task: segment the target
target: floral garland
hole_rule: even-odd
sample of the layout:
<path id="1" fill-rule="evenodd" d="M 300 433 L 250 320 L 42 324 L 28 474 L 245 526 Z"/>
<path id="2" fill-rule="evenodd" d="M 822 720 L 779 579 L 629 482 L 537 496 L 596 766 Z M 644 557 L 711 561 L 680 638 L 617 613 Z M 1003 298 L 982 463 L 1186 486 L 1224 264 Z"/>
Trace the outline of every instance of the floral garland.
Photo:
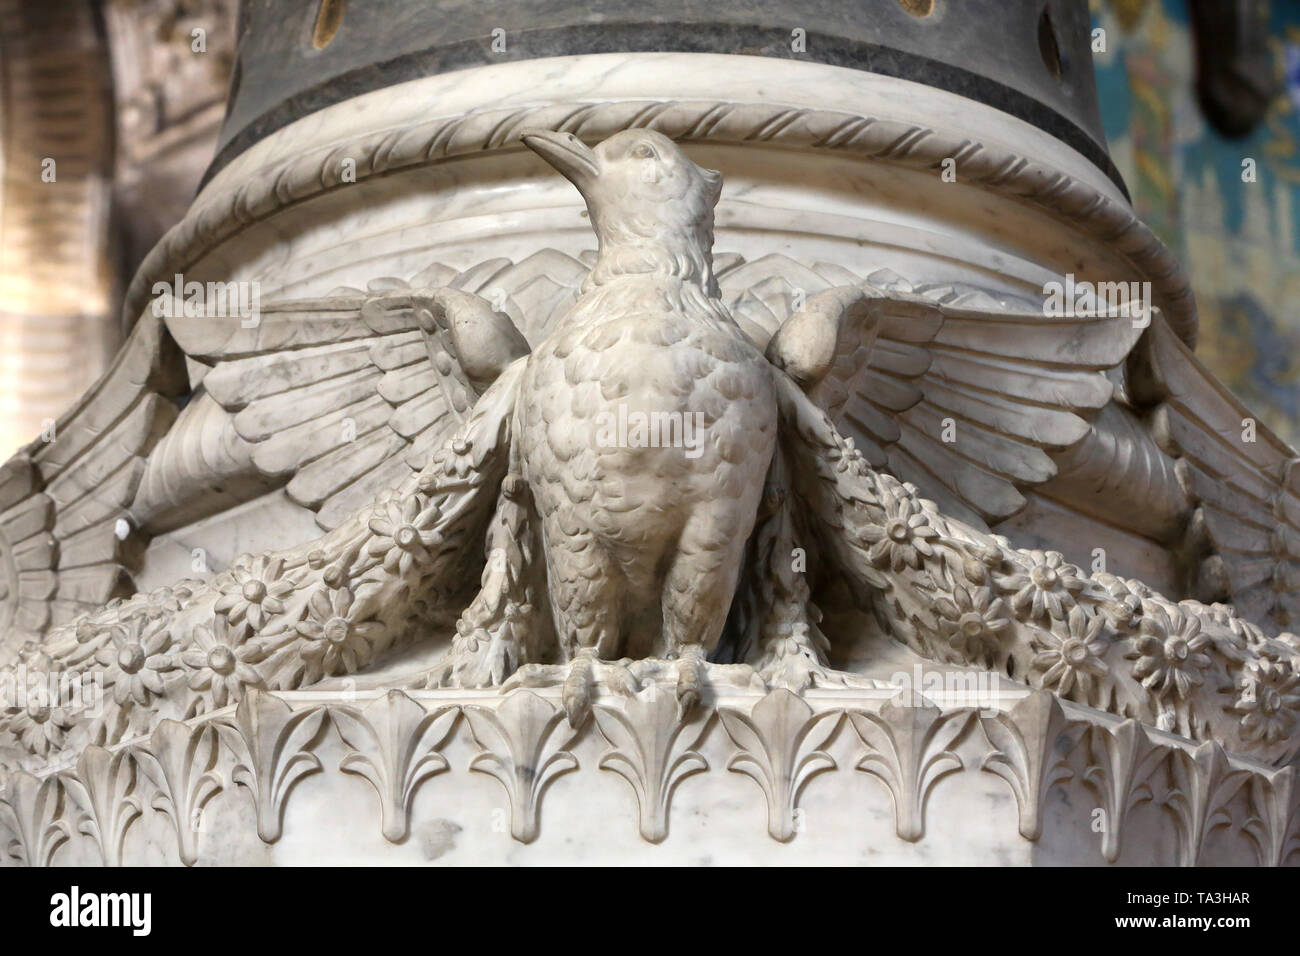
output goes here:
<path id="1" fill-rule="evenodd" d="M 825 642 L 804 576 L 788 569 L 797 529 L 791 499 L 798 497 L 826 556 L 867 596 L 885 630 L 923 656 L 946 663 L 989 668 L 1064 698 L 1275 763 L 1291 760 L 1300 742 L 1300 639 L 1287 633 L 1273 639 L 1223 605 L 1170 601 L 1139 582 L 1104 573 L 1088 576 L 1055 552 L 1024 550 L 944 516 L 911 485 L 875 470 L 794 383 L 780 379 L 783 453 L 769 481 L 743 613 L 757 646 L 753 658 L 765 680 L 803 684 L 825 667 Z M 35 694 L 25 707 L 0 716 L 0 739 L 10 739 L 25 762 L 146 732 L 163 717 L 185 719 L 238 701 L 249 686 L 289 690 L 359 670 L 406 639 L 457 596 L 436 591 L 437 582 L 462 581 L 471 543 L 485 540 L 504 560 L 488 562 L 478 596 L 461 616 L 447 665 L 433 683 L 456 683 L 466 659 L 488 668 L 472 678 L 497 683 L 520 663 L 532 598 L 524 573 L 531 548 L 519 478 L 508 474 L 510 413 L 521 363 L 514 365 L 481 399 L 469 421 L 418 475 L 318 542 L 280 555 L 246 556 L 207 583 L 188 581 L 119 601 L 52 633 L 43 647 L 25 647 L 18 666 L 71 679 L 97 669 L 111 693 L 94 719 Z"/>
<path id="2" fill-rule="evenodd" d="M 188 580 L 106 605 L 103 609 L 51 632 L 43 646 L 27 645 L 10 671 L 55 675 L 56 683 L 70 683 L 93 673 L 102 676 L 106 699 L 67 707 L 50 700 L 43 683 L 20 707 L 0 716 L 0 745 L 7 735 L 30 758 L 46 758 L 92 744 L 107 745 L 150 730 L 161 718 L 185 719 L 238 702 L 248 687 L 295 690 L 329 677 L 354 673 L 430 623 L 455 594 L 439 594 L 438 583 L 464 581 L 470 543 L 480 539 L 504 473 L 514 387 L 523 365 L 507 369 L 454 438 L 416 475 L 318 542 L 277 555 L 243 556 L 208 582 Z"/>
<path id="3" fill-rule="evenodd" d="M 983 666 L 1074 701 L 1199 740 L 1215 739 L 1230 749 L 1276 764 L 1290 761 L 1300 745 L 1300 638 L 1288 633 L 1271 639 L 1227 605 L 1169 600 L 1138 581 L 1103 572 L 1089 576 L 1056 552 L 1016 549 L 1002 536 L 986 534 L 946 517 L 912 485 L 873 470 L 851 442 L 840 435 L 824 413 L 793 387 L 781 389 L 787 444 L 798 448 L 786 456 L 807 466 L 794 477 L 800 492 L 817 503 L 811 510 L 822 517 L 821 537 L 840 553 L 838 564 L 868 594 L 882 627 L 923 656 L 946 663 Z"/>

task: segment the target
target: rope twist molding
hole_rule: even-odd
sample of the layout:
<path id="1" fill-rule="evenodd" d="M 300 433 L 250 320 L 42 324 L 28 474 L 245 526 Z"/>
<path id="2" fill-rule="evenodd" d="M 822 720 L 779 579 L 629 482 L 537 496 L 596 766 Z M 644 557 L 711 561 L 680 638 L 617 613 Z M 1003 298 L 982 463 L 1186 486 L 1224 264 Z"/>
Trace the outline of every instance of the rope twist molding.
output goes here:
<path id="1" fill-rule="evenodd" d="M 343 159 L 355 161 L 355 182 L 482 152 L 521 148 L 519 133 L 529 127 L 572 132 L 584 139 L 600 139 L 624 128 L 653 128 L 676 140 L 731 144 L 761 143 L 785 148 L 835 151 L 915 169 L 938 169 L 946 158 L 959 160 L 963 180 L 1036 206 L 1118 250 L 1139 273 L 1149 278 L 1168 323 L 1188 345 L 1195 347 L 1198 317 L 1187 276 L 1175 256 L 1129 208 L 1075 177 L 1028 157 L 919 125 L 847 111 L 739 101 L 632 99 L 533 105 L 460 114 L 360 134 L 267 164 L 236 188 L 209 190 L 148 254 L 129 287 L 124 306 L 124 320 L 132 323 L 149 301 L 153 285 L 187 269 L 211 248 L 283 209 L 347 184 Z"/>

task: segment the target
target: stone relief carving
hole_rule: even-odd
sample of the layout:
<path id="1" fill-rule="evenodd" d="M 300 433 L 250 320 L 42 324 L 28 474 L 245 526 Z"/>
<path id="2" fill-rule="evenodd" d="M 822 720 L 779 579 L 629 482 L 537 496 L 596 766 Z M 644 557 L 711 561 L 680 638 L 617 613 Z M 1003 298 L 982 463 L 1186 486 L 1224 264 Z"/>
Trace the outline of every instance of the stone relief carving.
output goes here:
<path id="1" fill-rule="evenodd" d="M 1024 506 L 1022 492 L 1058 475 L 1051 453 L 1080 447 L 1115 393 L 1109 377 L 1141 341 L 1182 348 L 1158 314 L 1146 334 L 1125 315 L 1058 319 L 975 292 L 911 286 L 897 276 L 799 275 L 808 297 L 785 316 L 780 285 L 753 280 L 791 271 L 787 261 L 713 262 L 712 213 L 722 182 L 659 132 L 621 131 L 592 150 L 570 133 L 528 132 L 523 139 L 583 192 L 600 247 L 588 270 L 557 254 L 494 270 L 562 277 L 530 289 L 538 312 L 521 317 L 447 281 L 449 271 L 267 308 L 255 328 L 203 317 L 142 318 L 114 369 L 74 414 L 71 440 L 20 455 L 5 466 L 3 532 L 15 545 L 11 614 L 42 643 L 24 648 L 20 662 L 71 676 L 102 668 L 110 702 L 95 719 L 40 703 L 0 716 L 13 858 L 47 863 L 75 819 L 113 864 L 151 786 L 176 829 L 181 861 L 196 859 L 194 819 L 228 779 L 252 796 L 260 839 L 276 842 L 291 789 L 324 767 L 314 748 L 332 726 L 348 750 L 341 769 L 365 778 L 380 797 L 385 838 L 404 839 L 416 788 L 448 766 L 439 751 L 462 713 L 478 751 L 470 764 L 505 788 L 515 839 L 535 840 L 546 785 L 580 766 L 570 746 L 593 723 L 609 747 L 598 763 L 631 784 L 645 840 L 663 840 L 675 787 L 714 768 L 697 750 L 718 725 L 736 748 L 725 768 L 749 775 L 764 792 L 772 837 L 793 839 L 799 793 L 815 774 L 840 767 L 822 748 L 845 725 L 866 748 L 853 764 L 889 789 L 901 839 L 920 839 L 931 787 L 967 764 L 952 748 L 979 726 L 990 745 L 979 766 L 1009 783 L 1027 839 L 1041 834 L 1039 807 L 1085 739 L 1090 762 L 1079 777 L 1098 791 L 1117 828 L 1102 853 L 1119 858 L 1119 825 L 1137 801 L 1156 800 L 1178 818 L 1186 863 L 1249 793 L 1261 859 L 1284 863 L 1293 837 L 1292 772 L 1265 773 L 1296 755 L 1296 638 L 1270 636 L 1227 606 L 1168 600 L 1134 579 L 1084 572 L 1057 553 L 1018 549 L 988 526 Z M 213 576 L 127 597 L 121 512 L 157 531 L 193 515 L 183 482 L 205 473 L 229 495 L 281 486 L 326 529 L 320 539 L 279 552 L 248 555 Z M 931 661 L 991 670 L 1045 691 L 996 716 L 926 705 L 815 709 L 797 694 L 831 687 L 866 693 L 877 682 L 832 668 L 829 652 L 846 638 L 825 625 L 813 589 L 843 581 L 892 639 Z M 356 674 L 456 622 L 450 650 L 371 705 L 296 704 L 281 693 Z M 599 431 L 629 427 L 631 414 L 667 414 L 677 429 L 669 447 Z M 458 706 L 423 703 L 442 687 L 507 690 Z M 1077 727 L 1060 700 L 1124 720 Z M 158 357 L 176 345 L 192 364 L 188 386 Z M 1135 367 L 1128 387 L 1153 396 L 1161 376 Z M 934 437 L 946 418 L 968 431 L 957 449 Z M 1149 745 L 1149 732 L 1204 742 Z M 749 708 L 715 703 L 724 695 L 758 697 Z M 810 573 L 794 572 L 789 558 L 805 550 Z M 169 400 L 196 388 L 180 415 Z"/>
<path id="2" fill-rule="evenodd" d="M 67 817 L 67 797 L 58 778 L 54 776 L 40 778 L 23 772 L 5 776 L 0 794 L 0 805 L 7 811 L 5 827 L 8 832 L 6 847 L 8 856 L 29 866 L 46 866 L 59 847 L 71 838 L 73 828 Z"/>
<path id="3" fill-rule="evenodd" d="M 800 795 L 827 776 L 867 773 L 879 780 L 900 837 L 923 839 L 926 807 L 940 778 L 997 769 L 1019 807 L 1022 831 L 1030 838 L 1052 790 L 1076 776 L 1112 793 L 1099 804 L 1114 822 L 1095 834 L 1099 858 L 1119 859 L 1123 838 L 1148 837 L 1150 818 L 1134 823 L 1127 815 L 1138 806 L 1153 804 L 1176 836 L 1178 861 L 1191 866 L 1217 832 L 1254 846 L 1260 865 L 1285 865 L 1300 844 L 1294 768 L 1274 770 L 1227 755 L 1216 743 L 1197 746 L 1130 721 L 1115 722 L 1093 710 L 1060 704 L 1050 692 L 1033 692 L 997 720 L 1002 733 L 984 737 L 978 706 L 939 707 L 921 699 L 883 695 L 844 707 L 823 694 L 807 702 L 784 688 L 766 693 L 751 690 L 723 690 L 683 727 L 671 692 L 609 697 L 577 731 L 569 726 L 555 691 L 477 696 L 448 707 L 435 691 L 387 692 L 356 703 L 337 690 L 292 703 L 253 689 L 239 705 L 186 724 L 166 721 L 156 733 L 107 750 L 91 747 L 88 758 L 42 778 L 21 770 L 0 776 L 0 826 L 11 861 L 49 864 L 72 841 L 86 841 L 92 859 L 118 860 L 123 846 L 138 852 L 136 832 L 150 807 L 177 823 L 175 853 L 185 864 L 195 862 L 215 805 L 247 815 L 247 826 L 272 845 L 283 837 L 277 823 L 293 798 L 295 778 L 319 770 L 332 780 L 354 775 L 357 756 L 383 771 L 365 775 L 393 815 L 374 818 L 373 826 L 391 843 L 403 842 L 415 823 L 411 792 L 429 777 L 491 775 L 502 785 L 509 825 L 502 837 L 525 843 L 537 839 L 547 784 L 564 774 L 615 770 L 632 784 L 622 791 L 640 811 L 642 837 L 663 839 L 674 799 L 702 777 L 736 772 L 751 778 L 766 798 L 769 836 L 782 843 L 801 839 Z M 321 765 L 318 754 L 329 738 L 337 741 L 355 767 Z M 469 745 L 468 758 L 443 768 L 440 753 L 458 738 Z M 382 735 L 358 733 L 357 712 L 388 723 Z M 824 749 L 850 725 L 845 760 L 835 760 Z M 636 711 L 616 729 L 608 721 L 613 709 Z M 396 754 L 406 754 L 407 776 L 393 776 Z M 270 749 L 251 759 L 248 733 Z M 580 762 L 578 743 L 599 741 Z M 706 762 L 697 752 L 704 748 L 723 756 Z M 652 750 L 650 736 L 666 742 Z"/>
<path id="4" fill-rule="evenodd" d="M 924 834 L 924 806 L 930 790 L 942 776 L 962 769 L 962 762 L 948 746 L 962 734 L 970 720 L 970 714 L 942 715 L 936 707 L 929 706 L 922 700 L 907 700 L 900 704 L 890 700 L 876 713 L 862 711 L 850 713 L 850 722 L 869 751 L 858 763 L 857 769 L 879 778 L 889 790 L 894 803 L 898 838 L 913 842 Z"/>
<path id="5" fill-rule="evenodd" d="M 980 716 L 980 725 L 992 749 L 981 763 L 981 769 L 995 774 L 1005 780 L 1015 796 L 1020 818 L 1020 833 L 1027 839 L 1036 840 L 1043 834 L 1039 811 L 1044 795 L 1055 784 L 1073 777 L 1065 756 L 1075 742 L 1082 727 L 1071 727 L 1058 701 L 1049 695 L 1034 695 L 1019 702 L 1007 712 Z"/>
<path id="6" fill-rule="evenodd" d="M 669 807 L 673 790 L 686 776 L 708 770 L 708 762 L 694 749 L 708 730 L 710 715 L 706 708 L 696 708 L 685 721 L 679 721 L 676 699 L 660 691 L 653 684 L 634 695 L 626 697 L 621 708 L 597 704 L 592 715 L 610 748 L 600 759 L 599 767 L 617 773 L 628 782 L 636 794 L 640 817 L 640 834 L 648 842 L 657 843 L 667 836 Z"/>
<path id="7" fill-rule="evenodd" d="M 435 748 L 448 736 L 458 712 L 454 707 L 435 708 L 431 713 L 401 691 L 393 690 L 360 712 L 337 708 L 330 712 L 334 726 L 352 750 L 339 765 L 341 770 L 362 776 L 372 784 L 381 801 L 384 837 L 397 843 L 406 837 L 410 802 L 416 788 L 425 780 L 448 769 L 448 763 Z"/>
<path id="8" fill-rule="evenodd" d="M 291 788 L 301 777 L 323 770 L 319 759 L 310 749 L 310 743 L 321 730 L 325 717 L 324 708 L 294 709 L 278 697 L 253 691 L 245 696 L 231 718 L 216 723 L 216 727 L 228 749 L 237 757 L 230 774 L 232 782 L 248 791 L 256 808 L 257 832 L 264 842 L 274 842 L 281 835 L 284 803 Z"/>
<path id="9" fill-rule="evenodd" d="M 737 753 L 728 761 L 727 769 L 751 777 L 762 790 L 768 809 L 768 831 L 773 838 L 783 842 L 792 839 L 796 833 L 795 814 L 799 793 L 813 776 L 836 767 L 835 761 L 821 749 L 840 724 L 843 715 L 835 712 L 815 714 L 809 705 L 787 690 L 778 689 L 758 702 L 748 716 L 736 710 L 720 709 L 719 716 L 727 734 L 737 747 Z"/>
<path id="10" fill-rule="evenodd" d="M 512 836 L 521 842 L 531 842 L 538 835 L 541 798 L 550 782 L 557 776 L 577 769 L 577 760 L 565 748 L 576 735 L 576 728 L 565 723 L 563 712 L 552 703 L 528 692 L 509 695 L 497 708 L 470 706 L 464 711 L 476 741 L 482 749 L 470 764 L 470 769 L 494 776 L 505 790 L 509 801 Z"/>
<path id="11" fill-rule="evenodd" d="M 436 117 L 360 134 L 267 163 L 232 192 L 210 198 L 166 234 L 148 255 L 127 293 L 126 314 L 134 315 L 146 308 L 154 281 L 168 280 L 191 265 L 200 246 L 233 235 L 250 222 L 342 184 L 345 173 L 338 157 L 355 157 L 357 181 L 515 143 L 524 129 L 555 129 L 596 141 L 628 128 L 651 128 L 677 140 L 703 139 L 740 144 L 771 143 L 789 147 L 840 152 L 928 170 L 937 169 L 945 158 L 959 157 L 968 179 L 1054 212 L 1121 248 L 1141 273 L 1158 277 L 1160 297 L 1168 303 L 1169 320 L 1176 333 L 1194 345 L 1197 327 L 1194 301 L 1181 264 L 1130 208 L 1072 176 L 1036 159 L 923 125 L 844 109 L 809 108 L 725 98 L 677 100 L 608 97 L 528 106 L 477 109 L 471 113 Z"/>
<path id="12" fill-rule="evenodd" d="M 207 803 L 224 788 L 223 776 L 215 770 L 218 756 L 218 733 L 211 724 L 202 724 L 194 728 L 173 720 L 163 720 L 155 728 L 147 746 L 134 751 L 139 766 L 153 785 L 155 793 L 150 805 L 170 818 L 176 830 L 179 857 L 184 864 L 193 865 L 198 859 L 198 825 Z"/>
<path id="13" fill-rule="evenodd" d="M 90 746 L 83 751 L 77 763 L 77 773 L 65 779 L 65 787 L 82 812 L 77 830 L 92 838 L 96 845 L 105 866 L 117 866 L 121 864 L 123 844 L 127 828 L 143 811 L 141 800 L 136 792 L 138 767 L 128 750 L 109 751 L 97 746 Z"/>

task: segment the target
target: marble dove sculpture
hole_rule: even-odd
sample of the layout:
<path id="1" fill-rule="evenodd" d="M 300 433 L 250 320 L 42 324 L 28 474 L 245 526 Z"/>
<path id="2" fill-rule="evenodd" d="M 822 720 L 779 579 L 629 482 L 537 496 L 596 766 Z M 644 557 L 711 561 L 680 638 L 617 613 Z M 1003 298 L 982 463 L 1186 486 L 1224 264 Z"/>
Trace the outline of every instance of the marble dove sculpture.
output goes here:
<path id="1" fill-rule="evenodd" d="M 186 581 L 75 613 L 22 651 L 20 663 L 69 672 L 100 668 L 111 690 L 111 705 L 94 720 L 37 706 L 0 718 L 7 761 L 126 736 L 233 703 L 247 687 L 296 688 L 370 668 L 399 648 L 432 648 L 459 611 L 451 646 L 413 681 L 422 686 L 561 686 L 568 719 L 580 724 L 599 689 L 631 691 L 647 681 L 668 680 L 684 708 L 695 707 L 713 680 L 794 687 L 859 680 L 829 668 L 827 649 L 851 636 L 822 633 L 813 585 L 843 581 L 889 636 L 931 660 L 991 669 L 1082 703 L 1279 762 L 1294 755 L 1286 721 L 1297 704 L 1289 641 L 1270 638 L 1225 607 L 1167 600 L 1139 583 L 1104 574 L 1089 577 L 1056 554 L 1018 549 L 969 520 L 954 518 L 883 469 L 900 434 L 886 413 L 905 386 L 957 409 L 983 438 L 953 451 L 954 498 L 977 513 L 1052 467 L 1043 449 L 1070 445 L 1112 396 L 1106 376 L 1142 334 L 1127 317 L 1083 316 L 1063 320 L 848 283 L 808 296 L 761 348 L 720 300 L 710 246 L 722 176 L 694 164 L 678 145 L 653 130 L 620 131 L 593 149 L 568 133 L 528 132 L 521 138 L 582 192 L 600 248 L 574 304 L 529 343 L 507 316 L 463 289 L 406 287 L 270 306 L 255 330 L 176 317 L 166 329 L 205 376 L 179 417 L 138 427 L 166 434 L 148 454 L 131 512 L 142 525 L 169 526 L 180 482 L 221 479 L 224 495 L 273 475 L 289 476 L 287 493 L 318 508 L 325 535 L 292 548 L 246 555 L 205 581 Z M 342 451 L 315 445 L 334 415 L 370 422 L 345 459 L 362 467 L 338 481 Z M 33 462 L 21 456 L 5 468 L 13 516 L 38 498 L 22 483 Z M 142 322 L 120 362 L 161 347 L 159 324 Z M 907 343 L 943 345 L 944 362 L 913 364 Z M 175 389 L 143 363 L 137 395 Z M 894 385 L 880 378 L 875 349 L 893 353 Z M 842 435 L 851 424 L 863 447 Z"/>

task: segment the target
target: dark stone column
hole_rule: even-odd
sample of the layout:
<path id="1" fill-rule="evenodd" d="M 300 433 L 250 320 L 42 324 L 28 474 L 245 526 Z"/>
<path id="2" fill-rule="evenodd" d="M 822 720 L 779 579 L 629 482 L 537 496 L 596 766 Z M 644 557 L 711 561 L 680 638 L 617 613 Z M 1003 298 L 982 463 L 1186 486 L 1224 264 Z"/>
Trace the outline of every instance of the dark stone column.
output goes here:
<path id="1" fill-rule="evenodd" d="M 229 111 L 210 176 L 247 147 L 303 115 L 365 92 L 420 77 L 509 60 L 615 52 L 702 52 L 803 59 L 899 77 L 947 90 L 1010 113 L 1047 131 L 1077 149 L 1123 187 L 1107 153 L 1097 106 L 1086 0 L 666 0 L 313 0 L 242 0 L 238 53 Z"/>

